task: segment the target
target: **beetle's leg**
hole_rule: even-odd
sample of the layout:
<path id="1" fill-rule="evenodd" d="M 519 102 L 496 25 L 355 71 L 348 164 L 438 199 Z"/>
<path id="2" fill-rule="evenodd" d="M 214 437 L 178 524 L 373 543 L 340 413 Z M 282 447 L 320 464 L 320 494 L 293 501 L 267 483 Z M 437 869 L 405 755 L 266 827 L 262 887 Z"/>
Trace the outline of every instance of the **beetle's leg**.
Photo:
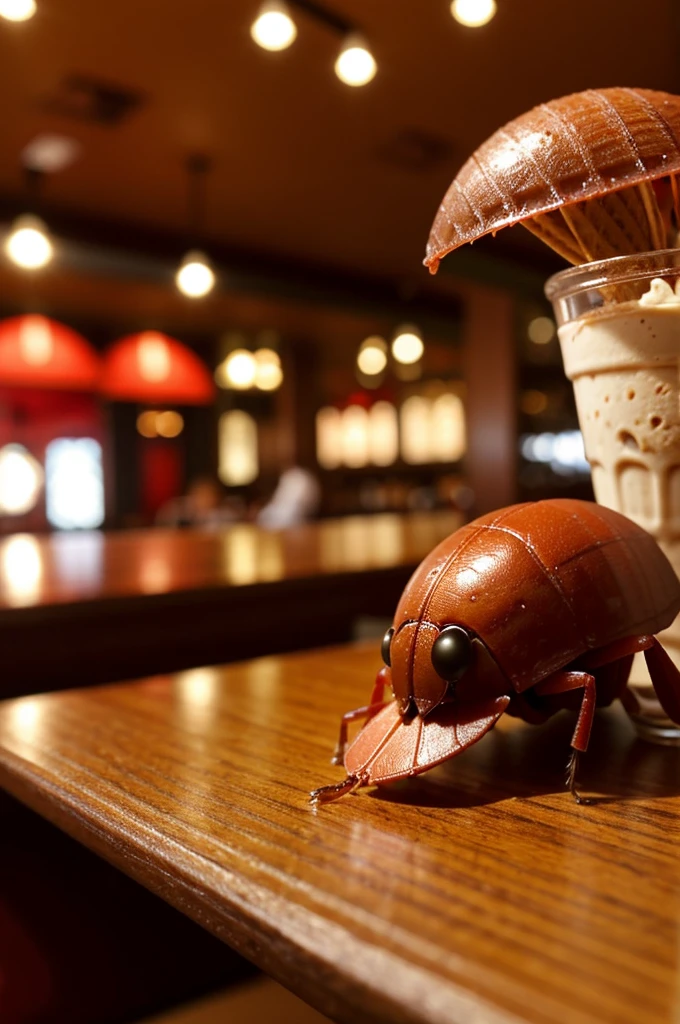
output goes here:
<path id="1" fill-rule="evenodd" d="M 616 641 L 595 650 L 578 660 L 578 665 L 588 671 L 614 662 L 652 647 L 657 641 L 653 635 L 641 635 Z"/>
<path id="2" fill-rule="evenodd" d="M 384 707 L 385 707 L 387 702 L 383 701 L 377 703 L 373 703 L 346 713 L 341 718 L 339 737 L 331 759 L 331 764 L 342 765 L 344 762 L 344 757 L 348 741 L 348 725 L 352 722 L 363 719 L 368 721 Z"/>
<path id="3" fill-rule="evenodd" d="M 361 786 L 364 780 L 360 777 L 355 775 L 348 775 L 342 782 L 318 788 L 314 790 L 310 793 L 310 802 L 314 805 L 321 803 L 332 801 L 352 792 Z"/>
<path id="4" fill-rule="evenodd" d="M 645 658 L 654 689 L 665 712 L 674 722 L 680 724 L 680 672 L 677 667 L 656 637 L 652 637 L 652 643 L 645 651 Z"/>
<path id="5" fill-rule="evenodd" d="M 364 718 L 368 721 L 385 705 L 384 692 L 390 681 L 389 669 L 383 666 L 377 674 L 370 700 L 368 705 L 347 713 L 342 716 L 338 741 L 331 759 L 332 764 L 340 765 L 344 764 L 344 756 L 348 740 L 348 723 Z"/>
<path id="6" fill-rule="evenodd" d="M 593 721 L 596 702 L 595 678 L 588 672 L 572 670 L 557 672 L 536 686 L 534 691 L 537 696 L 544 696 L 563 693 L 581 688 L 583 689 L 583 696 L 571 745 L 573 749 L 567 771 L 567 782 L 570 792 L 578 804 L 586 804 L 592 802 L 581 796 L 576 787 L 576 779 L 579 753 L 587 750 Z"/>

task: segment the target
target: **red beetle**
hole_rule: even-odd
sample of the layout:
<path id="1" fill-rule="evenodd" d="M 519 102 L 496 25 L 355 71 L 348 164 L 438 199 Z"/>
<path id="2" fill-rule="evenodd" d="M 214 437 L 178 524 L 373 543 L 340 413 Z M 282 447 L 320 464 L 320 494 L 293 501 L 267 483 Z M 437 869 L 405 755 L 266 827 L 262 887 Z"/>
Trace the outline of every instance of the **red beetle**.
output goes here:
<path id="1" fill-rule="evenodd" d="M 673 721 L 680 723 L 680 673 L 654 634 L 670 625 L 680 610 L 680 583 L 667 559 L 650 535 L 620 514 L 594 503 L 565 499 L 515 505 L 477 519 L 447 538 L 422 562 L 407 585 L 381 647 L 385 666 L 378 674 L 369 705 L 343 715 L 334 763 L 345 763 L 346 780 L 311 793 L 313 803 L 332 800 L 365 785 L 392 781 L 420 773 L 462 752 L 490 730 L 505 711 L 535 724 L 573 702 L 573 691 L 580 691 L 580 708 L 573 738 L 567 783 L 577 802 L 576 775 L 578 752 L 586 751 L 595 708 L 621 698 L 627 708 L 636 709 L 636 699 L 626 685 L 634 653 L 643 651 L 661 707 Z M 347 748 L 348 722 L 369 720 Z M 395 700 L 383 701 L 385 687 L 391 686 Z"/>

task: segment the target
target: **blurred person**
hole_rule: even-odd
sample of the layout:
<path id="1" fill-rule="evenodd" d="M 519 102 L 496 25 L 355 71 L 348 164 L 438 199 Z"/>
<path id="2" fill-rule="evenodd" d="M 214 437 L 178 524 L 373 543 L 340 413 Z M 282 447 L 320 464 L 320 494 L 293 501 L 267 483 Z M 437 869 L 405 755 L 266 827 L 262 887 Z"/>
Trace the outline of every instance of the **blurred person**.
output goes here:
<path id="1" fill-rule="evenodd" d="M 172 527 L 215 527 L 242 519 L 244 514 L 239 509 L 237 503 L 226 501 L 221 487 L 217 481 L 210 476 L 196 478 L 190 482 L 185 495 L 172 499 L 159 509 L 155 521 L 156 525 Z"/>
<path id="2" fill-rule="evenodd" d="M 312 472 L 297 465 L 292 465 L 283 471 L 273 495 L 269 501 L 258 513 L 255 520 L 258 525 L 271 529 L 285 528 L 297 525 L 316 516 L 319 510 L 321 497 L 321 490 L 319 482 Z"/>

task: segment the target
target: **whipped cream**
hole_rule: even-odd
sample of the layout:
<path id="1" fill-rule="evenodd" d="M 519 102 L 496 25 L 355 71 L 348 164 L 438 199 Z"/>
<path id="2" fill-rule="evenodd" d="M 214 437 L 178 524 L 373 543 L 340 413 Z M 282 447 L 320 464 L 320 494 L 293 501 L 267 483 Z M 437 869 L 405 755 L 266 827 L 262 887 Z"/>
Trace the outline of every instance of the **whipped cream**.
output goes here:
<path id="1" fill-rule="evenodd" d="M 680 305 L 680 278 L 676 279 L 675 290 L 666 280 L 659 278 L 653 278 L 649 290 L 640 297 L 639 304 L 644 307 L 651 307 L 661 305 Z"/>

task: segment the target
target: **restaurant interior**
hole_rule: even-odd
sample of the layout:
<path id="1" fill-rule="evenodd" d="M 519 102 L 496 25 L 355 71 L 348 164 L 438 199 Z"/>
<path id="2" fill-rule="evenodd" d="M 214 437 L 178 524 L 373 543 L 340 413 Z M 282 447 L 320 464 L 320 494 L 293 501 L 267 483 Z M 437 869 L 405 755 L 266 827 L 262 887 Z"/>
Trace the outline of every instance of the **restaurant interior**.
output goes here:
<path id="1" fill-rule="evenodd" d="M 77 704 L 37 706 L 36 699 L 101 700 L 92 734 L 105 750 L 104 718 L 121 731 L 130 681 L 147 678 L 146 701 L 163 679 L 178 696 L 168 723 L 186 698 L 193 743 L 176 756 L 206 758 L 218 664 L 246 674 L 265 705 L 288 658 L 331 645 L 379 644 L 407 579 L 429 550 L 468 520 L 514 502 L 559 497 L 593 500 L 590 472 L 544 282 L 567 263 L 520 224 L 455 250 L 432 275 L 423 264 L 430 225 L 452 178 L 471 153 L 497 128 L 537 104 L 586 88 L 625 85 L 679 92 L 680 5 L 671 0 L 569 0 L 286 0 L 141 0 L 0 0 L 0 448 L 0 623 L 6 667 L 1 695 L 21 728 L 0 781 L 0 1020 L 5 1024 L 208 1024 L 213 1021 L 417 1020 L 405 1010 L 341 998 L 311 957 L 306 973 L 249 923 L 212 925 L 206 902 L 186 911 L 171 882 L 152 881 L 123 854 L 106 852 L 96 808 L 77 810 L 95 770 L 92 752 L 72 785 L 73 829 L 48 787 L 18 778 L 22 736 L 48 754 L 47 724 L 63 732 L 63 764 L 72 765 L 88 720 Z M 309 670 L 307 702 L 330 687 Z M 201 877 L 223 866 L 217 853 L 206 855 Z M 107 757 L 113 770 L 125 760 L 126 740 Z M 110 777 L 97 792 L 107 807 L 115 798 Z M 535 1014 L 522 1020 L 610 1020 Z M 285 850 L 289 834 L 279 822 L 280 836 L 265 840 Z M 148 711 L 150 746 L 161 728 Z M 162 850 L 147 837 L 149 863 Z"/>

